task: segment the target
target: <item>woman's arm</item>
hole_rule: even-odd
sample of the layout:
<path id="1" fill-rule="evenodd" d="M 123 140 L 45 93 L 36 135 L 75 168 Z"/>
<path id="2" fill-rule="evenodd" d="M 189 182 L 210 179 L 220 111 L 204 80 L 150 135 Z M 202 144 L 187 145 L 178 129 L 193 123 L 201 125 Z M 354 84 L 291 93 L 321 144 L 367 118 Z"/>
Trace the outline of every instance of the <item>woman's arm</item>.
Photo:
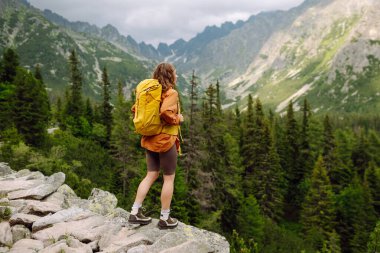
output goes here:
<path id="1" fill-rule="evenodd" d="M 178 92 L 173 89 L 170 90 L 166 92 L 168 93 L 164 96 L 163 101 L 160 110 L 160 116 L 167 124 L 172 125 L 179 125 L 180 123 L 180 115 L 178 115 Z"/>

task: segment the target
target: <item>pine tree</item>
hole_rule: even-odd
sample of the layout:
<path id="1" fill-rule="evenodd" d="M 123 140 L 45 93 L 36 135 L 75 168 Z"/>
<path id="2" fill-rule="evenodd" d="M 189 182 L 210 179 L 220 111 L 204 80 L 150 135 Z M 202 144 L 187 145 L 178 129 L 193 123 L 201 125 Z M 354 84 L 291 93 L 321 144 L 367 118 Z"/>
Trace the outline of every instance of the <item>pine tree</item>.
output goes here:
<path id="1" fill-rule="evenodd" d="M 241 182 L 242 179 L 243 169 L 240 156 L 238 142 L 228 133 L 226 133 L 223 138 L 226 145 L 226 151 L 224 161 L 226 169 L 224 178 L 223 197 L 223 205 L 221 217 L 221 226 L 224 231 L 230 234 L 238 225 L 236 220 L 236 216 L 230 214 L 232 213 L 237 213 L 241 203 L 240 203 L 243 198 L 242 190 L 242 186 L 240 184 L 236 184 L 236 182 Z"/>
<path id="2" fill-rule="evenodd" d="M 254 147 L 253 149 L 254 141 L 254 135 L 255 131 L 253 106 L 253 100 L 251 95 L 249 95 L 248 98 L 248 107 L 246 117 L 246 121 L 244 125 L 244 130 L 243 135 L 244 135 L 242 148 L 241 151 L 243 160 L 243 164 L 245 168 L 245 178 L 244 180 L 249 182 L 252 175 L 253 169 L 253 163 L 252 158 L 255 154 L 253 153 Z M 248 186 L 246 182 L 245 184 L 247 186 Z M 246 187 L 244 188 L 249 189 L 249 188 Z"/>
<path id="3" fill-rule="evenodd" d="M 251 147 L 253 167 L 252 176 L 252 181 L 247 183 L 248 186 L 252 187 L 248 192 L 253 193 L 259 204 L 264 215 L 274 219 L 279 220 L 282 213 L 283 203 L 283 197 L 282 188 L 284 180 L 282 170 L 280 166 L 279 158 L 273 143 L 272 137 L 270 130 L 269 124 L 264 115 L 262 105 L 258 97 L 256 100 L 255 106 L 253 142 Z"/>
<path id="4" fill-rule="evenodd" d="M 356 215 L 356 221 L 353 225 L 354 231 L 354 235 L 350 243 L 351 248 L 353 253 L 358 253 L 367 251 L 367 244 L 369 240 L 370 234 L 375 226 L 378 219 L 376 216 L 376 213 L 373 206 L 373 201 L 369 187 L 364 183 L 361 187 L 361 196 L 363 203 L 360 211 Z"/>
<path id="5" fill-rule="evenodd" d="M 216 85 L 216 110 L 218 114 L 221 114 L 222 113 L 221 98 L 220 89 L 219 80 L 217 80 Z"/>
<path id="6" fill-rule="evenodd" d="M 215 203 L 219 203 L 223 198 L 223 189 L 221 189 L 223 180 L 223 173 L 225 170 L 224 159 L 226 147 L 223 138 L 223 136 L 226 131 L 226 127 L 223 123 L 223 115 L 218 110 L 217 97 L 219 96 L 215 87 L 211 84 L 208 88 L 206 92 L 207 100 L 207 106 L 208 112 L 204 113 L 205 117 L 204 125 L 205 127 L 205 132 L 207 159 L 204 163 L 204 170 L 211 173 L 212 180 L 215 187 L 213 191 L 213 195 Z"/>
<path id="7" fill-rule="evenodd" d="M 75 119 L 74 120 L 79 122 L 79 118 L 83 115 L 83 110 L 82 87 L 82 76 L 79 69 L 79 61 L 76 53 L 73 49 L 69 58 L 70 68 L 70 80 L 71 84 L 70 91 L 67 103 L 68 103 L 67 108 L 66 114 L 71 116 Z"/>
<path id="8" fill-rule="evenodd" d="M 341 161 L 338 156 L 338 152 L 335 138 L 333 132 L 332 125 L 331 127 L 330 119 L 327 114 L 324 119 L 324 123 L 323 146 L 323 155 L 324 163 L 328 172 L 332 186 L 335 193 L 338 193 L 341 189 L 349 184 L 352 177 L 352 174 L 348 166 Z"/>
<path id="9" fill-rule="evenodd" d="M 332 188 L 329 180 L 322 156 L 320 156 L 317 161 L 313 170 L 310 188 L 305 198 L 305 202 L 303 203 L 301 215 L 301 222 L 306 233 L 307 234 L 316 229 L 328 239 L 329 233 L 333 232 L 334 222 L 336 215 L 334 207 L 334 204 Z"/>
<path id="10" fill-rule="evenodd" d="M 84 116 L 84 105 L 82 95 L 82 88 L 83 82 L 81 73 L 79 69 L 79 61 L 76 53 L 74 49 L 69 57 L 70 69 L 70 82 L 71 84 L 66 101 L 65 110 L 65 124 L 74 136 L 78 136 L 87 137 L 91 134 L 91 130 L 92 130 L 90 125 Z"/>
<path id="11" fill-rule="evenodd" d="M 294 116 L 293 103 L 294 102 L 290 101 L 287 111 L 284 141 L 284 152 L 283 156 L 285 160 L 283 164 L 284 164 L 284 170 L 285 170 L 288 183 L 288 187 L 286 197 L 286 201 L 287 205 L 285 211 L 288 217 L 297 218 L 300 205 L 298 197 L 300 180 L 299 175 L 299 149 L 300 149 L 299 142 L 299 131 L 298 124 Z"/>
<path id="12" fill-rule="evenodd" d="M 368 186 L 373 200 L 373 204 L 376 211 L 379 217 L 380 217 L 380 168 L 377 168 L 374 162 L 370 162 L 369 166 L 365 174 L 365 182 Z"/>
<path id="13" fill-rule="evenodd" d="M 110 103 L 110 98 L 111 100 L 110 93 L 110 84 L 106 67 L 104 67 L 102 76 L 103 92 L 103 101 L 102 122 L 103 124 L 106 128 L 106 134 L 107 132 L 106 138 L 106 142 L 105 146 L 109 148 L 109 142 L 111 137 L 112 125 L 112 107 Z"/>
<path id="14" fill-rule="evenodd" d="M 353 164 L 354 167 L 356 171 L 360 176 L 363 180 L 365 172 L 368 167 L 371 160 L 371 155 L 369 152 L 369 144 L 368 140 L 363 132 L 361 132 L 360 137 L 359 135 L 358 139 L 351 156 Z"/>
<path id="15" fill-rule="evenodd" d="M 65 130 L 65 128 L 63 120 L 63 114 L 64 112 L 62 106 L 62 102 L 60 97 L 58 97 L 56 108 L 55 117 L 56 122 L 57 122 L 60 129 Z"/>
<path id="16" fill-rule="evenodd" d="M 44 143 L 49 116 L 49 111 L 48 100 L 46 90 L 40 81 L 34 78 L 33 75 L 22 69 L 19 69 L 16 74 L 15 83 L 16 86 L 14 102 L 14 119 L 17 130 L 25 139 L 26 143 L 35 146 L 40 146 Z"/>
<path id="17" fill-rule="evenodd" d="M 3 54 L 3 58 L 1 62 L 0 71 L 0 83 L 13 83 L 15 77 L 17 72 L 17 68 L 19 65 L 19 60 L 18 56 L 14 50 L 9 48 L 8 48 L 4 50 Z"/>
<path id="18" fill-rule="evenodd" d="M 246 240 L 253 239 L 254 242 L 260 243 L 263 237 L 264 224 L 264 220 L 260 213 L 260 209 L 258 204 L 256 200 L 253 195 L 248 195 L 243 201 L 238 211 L 236 219 L 238 224 L 237 229 L 238 231 Z"/>
<path id="19" fill-rule="evenodd" d="M 367 186 L 362 184 L 357 176 L 356 176 L 351 184 L 340 192 L 336 199 L 337 213 L 337 224 L 336 229 L 341 238 L 341 246 L 343 252 L 365 252 L 365 249 L 367 241 L 376 221 L 376 217 L 372 202 L 370 191 Z"/>
<path id="20" fill-rule="evenodd" d="M 324 136 L 323 141 L 324 139 L 323 146 L 323 157 L 327 171 L 331 171 L 334 166 L 336 165 L 336 161 L 335 152 L 336 146 L 332 128 L 328 115 L 326 115 L 324 119 Z"/>
<path id="21" fill-rule="evenodd" d="M 45 89 L 45 92 L 41 91 L 46 94 L 47 97 L 46 87 L 44 83 L 43 77 L 41 71 L 40 65 L 38 63 L 35 67 L 35 70 L 34 77 L 41 82 L 39 83 L 41 84 L 43 89 Z M 49 120 L 51 116 L 51 114 L 50 116 L 51 108 L 51 107 L 49 99 L 47 99 L 48 105 L 49 116 L 48 114 Z"/>
<path id="22" fill-rule="evenodd" d="M 89 98 L 87 98 L 86 103 L 85 113 L 85 117 L 91 126 L 92 124 L 93 126 L 94 114 L 93 108 L 91 102 Z"/>
<path id="23" fill-rule="evenodd" d="M 19 65 L 18 57 L 16 53 L 11 49 L 4 49 L 3 56 L 0 62 L 0 131 L 13 127 L 12 112 L 13 110 L 12 103 L 15 87 L 13 84 L 14 79 L 16 74 L 16 70 Z"/>
<path id="24" fill-rule="evenodd" d="M 371 232 L 369 243 L 368 241 L 367 249 L 367 253 L 376 253 L 380 252 L 380 221 L 378 221 L 376 226 L 372 233 Z"/>
<path id="25" fill-rule="evenodd" d="M 188 135 L 184 134 L 184 141 L 182 145 L 182 149 L 184 156 L 183 158 L 179 160 L 181 167 L 184 168 L 185 178 L 186 183 L 194 187 L 197 183 L 197 172 L 201 167 L 201 161 L 206 159 L 201 159 L 202 155 L 201 151 L 202 149 L 201 145 L 202 143 L 201 137 L 202 135 L 202 131 L 199 118 L 200 118 L 197 100 L 198 100 L 198 79 L 195 75 L 195 71 L 193 71 L 192 77 L 190 83 L 191 83 L 190 104 L 190 110 L 189 121 L 185 121 L 181 127 L 184 131 L 185 134 L 187 129 Z"/>
<path id="26" fill-rule="evenodd" d="M 44 83 L 43 78 L 41 73 L 41 69 L 39 64 L 38 63 L 35 67 L 35 70 L 34 77 L 42 83 Z"/>
<path id="27" fill-rule="evenodd" d="M 132 101 L 125 101 L 121 80 L 118 83 L 118 92 L 117 101 L 114 112 L 114 126 L 112 129 L 111 144 L 111 148 L 113 155 L 121 164 L 122 169 L 121 174 L 123 183 L 123 187 L 122 192 L 125 197 L 129 193 L 127 188 L 128 186 L 128 181 L 134 173 L 133 168 L 139 167 L 134 163 L 138 162 L 139 155 L 135 147 L 139 140 L 139 136 L 134 133 L 134 128 L 132 120 L 133 115 L 130 110 L 132 106 Z"/>
<path id="28" fill-rule="evenodd" d="M 302 120 L 302 124 L 300 134 L 300 164 L 298 173 L 297 178 L 300 181 L 304 180 L 305 177 L 310 175 L 313 168 L 313 165 L 314 161 L 310 144 L 309 127 L 309 123 L 311 115 L 310 106 L 307 101 L 308 100 L 304 99 L 304 103 L 302 109 L 303 116 Z"/>

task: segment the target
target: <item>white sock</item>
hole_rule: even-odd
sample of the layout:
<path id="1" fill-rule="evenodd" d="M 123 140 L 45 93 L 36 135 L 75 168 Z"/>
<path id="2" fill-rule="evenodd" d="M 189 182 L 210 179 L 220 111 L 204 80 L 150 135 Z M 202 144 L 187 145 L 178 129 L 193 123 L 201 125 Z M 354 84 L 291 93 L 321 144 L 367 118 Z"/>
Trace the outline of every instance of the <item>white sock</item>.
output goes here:
<path id="1" fill-rule="evenodd" d="M 143 205 L 140 203 L 135 202 L 132 207 L 131 213 L 132 215 L 136 215 L 138 213 L 138 209 Z"/>
<path id="2" fill-rule="evenodd" d="M 167 210 L 161 210 L 160 220 L 161 219 L 166 221 L 167 220 L 168 220 L 170 212 L 170 209 L 165 209 Z"/>

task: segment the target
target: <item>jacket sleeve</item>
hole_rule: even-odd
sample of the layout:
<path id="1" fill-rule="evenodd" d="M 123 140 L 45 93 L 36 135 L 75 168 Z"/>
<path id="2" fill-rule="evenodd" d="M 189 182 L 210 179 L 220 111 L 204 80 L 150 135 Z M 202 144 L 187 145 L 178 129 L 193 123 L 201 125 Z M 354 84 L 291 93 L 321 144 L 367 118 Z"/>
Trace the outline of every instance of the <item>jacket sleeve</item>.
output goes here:
<path id="1" fill-rule="evenodd" d="M 174 90 L 170 91 L 166 96 L 164 96 L 162 104 L 160 110 L 160 116 L 167 124 L 172 125 L 179 125 L 180 123 L 178 112 L 178 92 Z"/>

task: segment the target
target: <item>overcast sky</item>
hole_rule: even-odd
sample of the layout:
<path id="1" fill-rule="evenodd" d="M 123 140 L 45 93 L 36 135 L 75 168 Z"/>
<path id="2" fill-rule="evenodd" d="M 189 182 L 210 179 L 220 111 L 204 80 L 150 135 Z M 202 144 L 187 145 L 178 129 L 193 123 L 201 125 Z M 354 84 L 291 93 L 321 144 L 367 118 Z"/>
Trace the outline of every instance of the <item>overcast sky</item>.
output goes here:
<path id="1" fill-rule="evenodd" d="M 119 32 L 124 35 L 130 35 L 139 42 L 144 41 L 152 44 L 156 46 L 159 42 L 171 43 L 180 38 L 187 40 L 192 38 L 198 33 L 202 32 L 205 27 L 209 25 L 220 25 L 224 22 L 229 21 L 246 20 L 252 15 L 262 11 L 279 10 L 286 10 L 296 6 L 303 2 L 303 0 L 195 0 L 93 0 L 27 0 L 34 6 L 41 9 L 49 9 L 57 13 L 71 21 L 85 21 L 100 27 L 110 24 L 118 28 Z"/>

